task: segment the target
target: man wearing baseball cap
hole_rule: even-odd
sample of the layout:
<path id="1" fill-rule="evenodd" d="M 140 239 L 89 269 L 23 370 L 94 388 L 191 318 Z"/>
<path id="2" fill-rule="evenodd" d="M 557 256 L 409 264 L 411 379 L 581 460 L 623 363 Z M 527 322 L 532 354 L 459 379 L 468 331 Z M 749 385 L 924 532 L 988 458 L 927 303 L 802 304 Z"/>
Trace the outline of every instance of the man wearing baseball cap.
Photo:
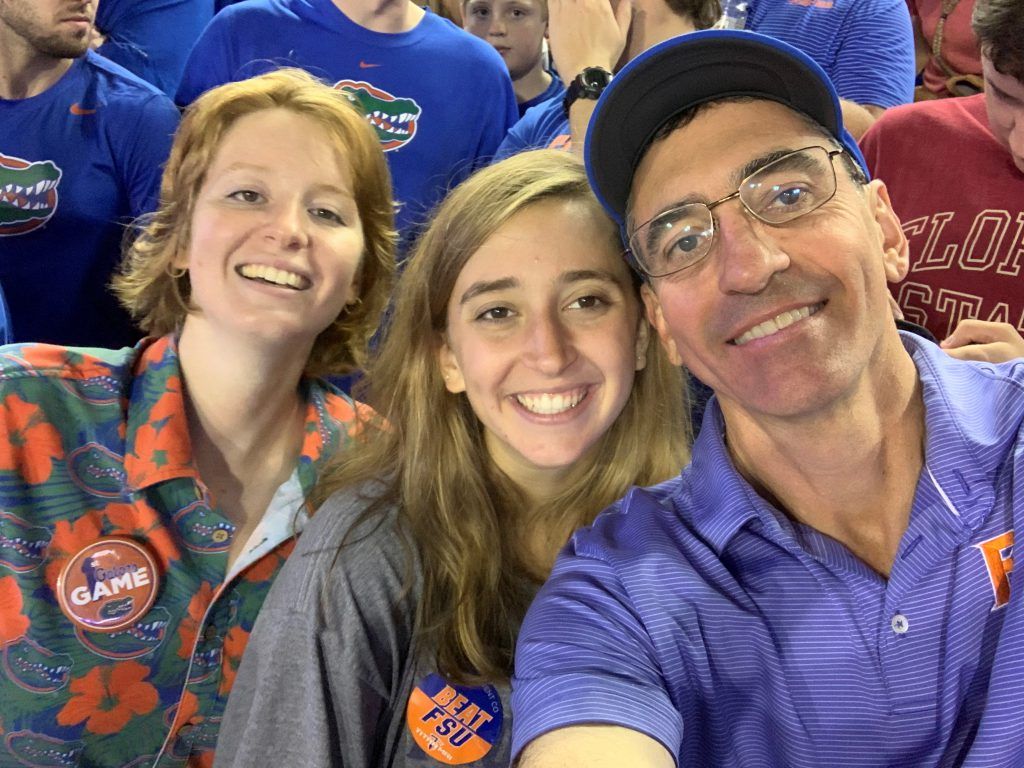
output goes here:
<path id="1" fill-rule="evenodd" d="M 644 277 L 647 313 L 672 357 L 715 390 L 690 464 L 679 478 L 652 489 L 637 489 L 569 542 L 520 631 L 514 687 L 514 745 L 520 768 L 718 766 L 808 768 L 812 766 L 1024 766 L 1024 611 L 1013 577 L 1014 528 L 1024 526 L 1024 366 L 961 362 L 894 325 L 886 286 L 907 270 L 907 242 L 881 181 L 868 181 L 858 149 L 843 126 L 838 98 L 824 73 L 807 56 L 780 42 L 748 32 L 707 31 L 666 42 L 631 62 L 603 93 L 588 133 L 587 168 L 598 197 L 623 227 L 630 259 Z"/>

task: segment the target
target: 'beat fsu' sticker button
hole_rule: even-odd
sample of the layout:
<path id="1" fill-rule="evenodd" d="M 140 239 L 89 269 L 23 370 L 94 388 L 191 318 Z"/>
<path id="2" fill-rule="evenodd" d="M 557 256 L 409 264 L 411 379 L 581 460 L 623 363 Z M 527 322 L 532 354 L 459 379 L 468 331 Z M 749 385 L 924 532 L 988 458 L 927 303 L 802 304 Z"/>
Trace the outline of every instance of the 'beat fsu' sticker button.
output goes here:
<path id="1" fill-rule="evenodd" d="M 460 765 L 479 760 L 489 752 L 501 735 L 503 715 L 500 697 L 494 686 L 468 687 L 450 685 L 437 674 L 431 674 L 419 683 L 410 696 L 406 714 L 407 725 L 414 741 L 428 755 L 439 762 L 450 765 Z"/>
<path id="2" fill-rule="evenodd" d="M 134 624 L 149 610 L 157 594 L 159 581 L 155 560 L 143 545 L 127 537 L 109 536 L 96 541 L 81 550 L 68 561 L 58 578 L 57 587 L 58 602 L 64 614 L 78 627 L 95 632 L 113 632 Z"/>

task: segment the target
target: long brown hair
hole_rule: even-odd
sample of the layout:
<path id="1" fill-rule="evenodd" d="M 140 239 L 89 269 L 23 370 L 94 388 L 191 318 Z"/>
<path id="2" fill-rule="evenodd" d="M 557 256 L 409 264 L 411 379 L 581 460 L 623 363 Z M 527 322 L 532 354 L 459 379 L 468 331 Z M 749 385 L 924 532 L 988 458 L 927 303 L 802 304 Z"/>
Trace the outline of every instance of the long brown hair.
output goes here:
<path id="1" fill-rule="evenodd" d="M 367 398 L 390 425 L 343 455 L 323 477 L 317 496 L 320 501 L 333 492 L 381 480 L 382 493 L 371 501 L 363 519 L 396 506 L 406 541 L 420 553 L 423 590 L 418 609 L 418 627 L 436 648 L 440 672 L 454 681 L 504 680 L 511 671 L 516 633 L 536 586 L 524 561 L 518 532 L 545 530 L 553 550 L 634 484 L 652 484 L 677 473 L 687 456 L 688 421 L 684 416 L 685 395 L 680 376 L 657 343 L 650 343 L 646 367 L 638 373 L 623 411 L 589 456 L 574 467 L 560 495 L 532 511 L 523 493 L 490 462 L 480 425 L 465 396 L 447 393 L 438 362 L 438 349 L 445 330 L 447 307 L 454 285 L 465 263 L 504 222 L 538 200 L 578 200 L 600 212 L 579 161 L 568 153 L 540 150 L 524 153 L 478 172 L 455 190 L 440 207 L 399 279 L 389 329 L 367 371 Z M 608 227 L 594 232 L 594 247 L 621 249 L 613 223 L 600 213 Z"/>

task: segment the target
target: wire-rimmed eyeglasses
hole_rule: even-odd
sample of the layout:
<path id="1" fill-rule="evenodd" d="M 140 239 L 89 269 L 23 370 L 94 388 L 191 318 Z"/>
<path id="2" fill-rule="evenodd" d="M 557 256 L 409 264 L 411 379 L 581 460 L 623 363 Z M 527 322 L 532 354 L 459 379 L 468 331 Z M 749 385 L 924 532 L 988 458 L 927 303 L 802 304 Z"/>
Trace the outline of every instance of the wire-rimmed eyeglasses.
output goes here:
<path id="1" fill-rule="evenodd" d="M 629 252 L 640 270 L 650 277 L 665 277 L 696 265 L 709 253 L 715 235 L 715 222 L 712 209 L 737 197 L 749 213 L 761 221 L 771 225 L 778 225 L 791 221 L 819 208 L 835 195 L 837 184 L 833 158 L 845 152 L 841 149 L 829 150 L 817 145 L 789 152 L 746 177 L 735 192 L 710 203 L 696 202 L 683 204 L 664 211 L 638 227 L 628 239 Z"/>

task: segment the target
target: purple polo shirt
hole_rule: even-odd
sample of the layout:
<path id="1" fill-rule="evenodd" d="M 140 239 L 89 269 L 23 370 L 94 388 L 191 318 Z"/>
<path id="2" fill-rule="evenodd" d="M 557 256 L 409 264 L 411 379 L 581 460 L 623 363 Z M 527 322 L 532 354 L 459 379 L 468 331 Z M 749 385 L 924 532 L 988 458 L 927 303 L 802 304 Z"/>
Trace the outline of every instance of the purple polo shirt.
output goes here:
<path id="1" fill-rule="evenodd" d="M 918 481 L 910 519 L 887 582 L 834 540 L 785 517 L 759 496 L 733 467 L 724 444 L 722 414 L 713 400 L 689 465 L 679 478 L 651 489 L 637 489 L 571 540 L 527 616 L 519 637 L 513 700 L 514 754 L 542 733 L 561 727 L 590 723 L 615 724 L 642 732 L 663 743 L 680 765 L 807 768 L 825 766 L 1024 766 L 1024 599 L 1013 586 L 1013 532 L 1024 511 L 1021 425 L 1024 412 L 1024 362 L 996 365 L 957 362 L 927 341 L 903 334 L 903 341 L 918 367 L 926 410 L 926 465 Z"/>

